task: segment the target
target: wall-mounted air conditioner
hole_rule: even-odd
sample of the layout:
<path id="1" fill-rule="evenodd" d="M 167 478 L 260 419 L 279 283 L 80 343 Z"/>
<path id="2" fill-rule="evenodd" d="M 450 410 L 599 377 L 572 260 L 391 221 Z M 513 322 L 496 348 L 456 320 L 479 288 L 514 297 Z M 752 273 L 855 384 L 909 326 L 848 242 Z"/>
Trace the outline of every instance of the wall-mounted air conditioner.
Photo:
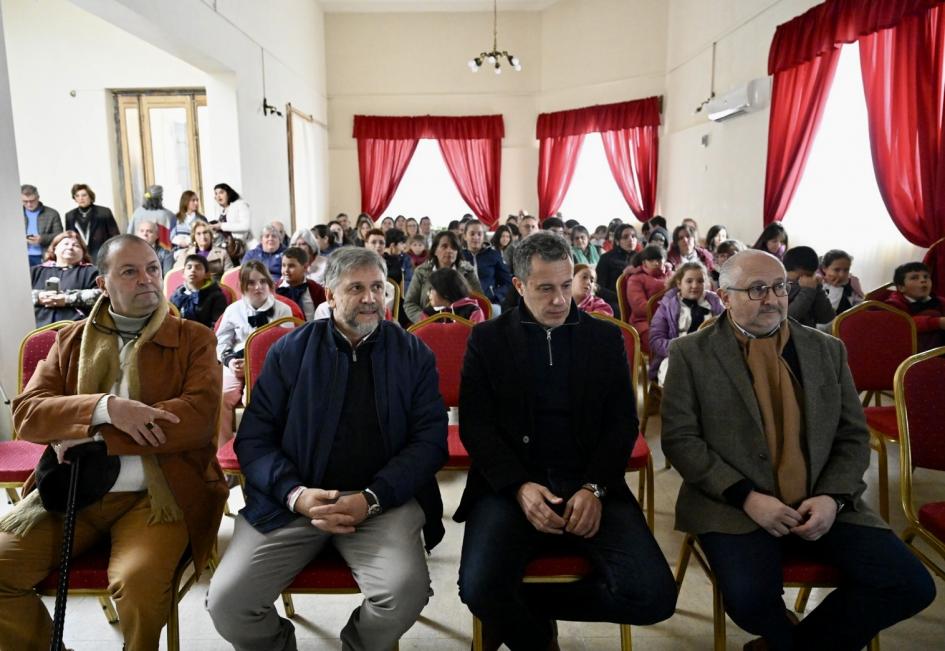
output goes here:
<path id="1" fill-rule="evenodd" d="M 770 99 L 771 87 L 771 81 L 770 77 L 757 78 L 726 93 L 715 97 L 708 101 L 706 108 L 706 113 L 709 120 L 716 121 L 723 121 L 744 113 L 751 113 L 762 109 L 767 106 Z"/>

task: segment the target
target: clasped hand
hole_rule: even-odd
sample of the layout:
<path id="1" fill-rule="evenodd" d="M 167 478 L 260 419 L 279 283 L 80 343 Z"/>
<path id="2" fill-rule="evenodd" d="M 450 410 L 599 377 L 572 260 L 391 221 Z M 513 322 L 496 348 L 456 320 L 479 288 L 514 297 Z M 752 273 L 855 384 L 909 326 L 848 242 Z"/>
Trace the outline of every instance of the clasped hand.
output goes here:
<path id="1" fill-rule="evenodd" d="M 540 532 L 559 535 L 566 532 L 589 539 L 595 535 L 599 528 L 602 506 L 600 500 L 588 490 L 580 489 L 567 501 L 563 515 L 558 515 L 548 504 L 560 505 L 564 499 L 555 495 L 545 486 L 532 482 L 526 482 L 517 491 L 516 498 L 528 521 Z"/>
<path id="2" fill-rule="evenodd" d="M 363 494 L 359 492 L 343 495 L 337 490 L 327 490 L 315 488 L 305 488 L 295 502 L 295 511 L 310 518 L 312 525 L 326 532 L 334 534 L 343 534 L 352 533 L 356 530 L 356 526 L 360 524 L 367 518 L 368 504 Z"/>
<path id="3" fill-rule="evenodd" d="M 821 495 L 809 498 L 803 501 L 796 510 L 786 505 L 776 498 L 753 490 L 744 501 L 743 508 L 747 515 L 770 534 L 776 537 L 782 537 L 791 533 L 809 541 L 817 540 L 829 531 L 835 520 L 837 513 L 837 502 L 828 495 Z"/>

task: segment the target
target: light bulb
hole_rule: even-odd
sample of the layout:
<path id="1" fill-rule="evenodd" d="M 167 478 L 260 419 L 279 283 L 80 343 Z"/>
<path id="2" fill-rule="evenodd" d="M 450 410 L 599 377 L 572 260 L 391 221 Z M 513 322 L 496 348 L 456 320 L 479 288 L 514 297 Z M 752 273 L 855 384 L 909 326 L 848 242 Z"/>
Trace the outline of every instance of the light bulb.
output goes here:
<path id="1" fill-rule="evenodd" d="M 478 73 L 479 71 L 479 66 L 474 66 L 472 67 L 471 68 L 471 72 L 474 73 Z"/>
<path id="2" fill-rule="evenodd" d="M 495 64 L 496 62 L 496 60 L 495 56 L 490 55 L 488 58 L 488 62 L 491 64 Z"/>
<path id="3" fill-rule="evenodd" d="M 522 67 L 519 63 L 515 63 L 513 67 L 515 71 L 522 71 Z"/>
<path id="4" fill-rule="evenodd" d="M 497 63 L 494 70 L 496 75 L 500 75 L 502 72 L 502 70 L 499 64 Z"/>
<path id="5" fill-rule="evenodd" d="M 510 63 L 514 66 L 518 66 L 519 64 L 519 60 L 517 57 L 513 56 L 510 59 Z"/>
<path id="6" fill-rule="evenodd" d="M 470 59 L 467 64 L 471 71 L 476 71 L 478 67 L 476 63 L 475 59 Z"/>

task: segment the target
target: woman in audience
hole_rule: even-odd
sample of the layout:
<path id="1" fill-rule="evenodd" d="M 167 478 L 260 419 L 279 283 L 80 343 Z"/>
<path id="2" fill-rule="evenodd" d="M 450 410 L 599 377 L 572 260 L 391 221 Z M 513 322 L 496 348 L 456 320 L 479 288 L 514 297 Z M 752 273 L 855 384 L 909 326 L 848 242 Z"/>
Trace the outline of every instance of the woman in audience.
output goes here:
<path id="1" fill-rule="evenodd" d="M 297 230 L 290 239 L 290 248 L 295 247 L 302 248 L 308 256 L 308 265 L 307 278 L 314 281 L 320 285 L 323 285 L 325 271 L 327 267 L 327 258 L 320 254 L 321 249 L 313 230 L 301 228 Z M 323 224 L 321 228 L 325 228 Z"/>
<path id="2" fill-rule="evenodd" d="M 346 230 L 340 222 L 336 221 L 332 221 L 327 224 L 328 229 L 331 234 L 331 239 L 332 245 L 329 249 L 332 251 L 343 246 L 349 246 L 353 244 L 352 240 L 350 239 Z"/>
<path id="3" fill-rule="evenodd" d="M 199 213 L 199 197 L 195 191 L 187 190 L 181 194 L 175 225 L 171 230 L 170 235 L 171 244 L 177 249 L 186 248 L 191 242 L 191 229 L 197 221 L 207 222 L 206 217 Z"/>
<path id="4" fill-rule="evenodd" d="M 572 227 L 571 233 L 572 255 L 575 264 L 583 264 L 593 266 L 597 265 L 601 255 L 599 249 L 590 240 L 590 235 L 587 229 L 581 225 L 577 225 Z"/>
<path id="5" fill-rule="evenodd" d="M 485 228 L 479 220 L 473 218 L 466 221 L 463 228 L 464 239 L 466 247 L 461 253 L 462 259 L 471 264 L 477 273 L 482 292 L 493 305 L 493 315 L 498 314 L 499 307 L 505 300 L 509 292 L 513 291 L 511 274 L 500 252 L 496 251 L 485 240 Z"/>
<path id="6" fill-rule="evenodd" d="M 257 328 L 277 319 L 292 316 L 291 307 L 275 298 L 274 282 L 266 265 L 257 260 L 250 260 L 242 265 L 240 271 L 240 283 L 242 298 L 228 306 L 224 312 L 217 330 L 217 356 L 223 365 L 223 407 L 220 418 L 220 429 L 218 437 L 218 448 L 233 437 L 233 410 L 240 401 L 244 386 L 244 348 L 247 337 Z"/>
<path id="7" fill-rule="evenodd" d="M 411 217 L 406 219 L 405 226 L 405 232 L 408 238 L 408 240 L 413 237 L 419 234 L 419 224 L 415 218 Z"/>
<path id="8" fill-rule="evenodd" d="M 714 268 L 712 254 L 706 249 L 698 246 L 696 233 L 691 226 L 684 224 L 675 228 L 673 232 L 673 241 L 668 251 L 667 260 L 675 269 L 685 262 L 700 262 L 710 273 Z"/>
<path id="9" fill-rule="evenodd" d="M 512 246 L 513 238 L 511 228 L 507 225 L 503 225 L 496 230 L 491 239 L 491 246 L 500 253 L 506 266 L 511 269 L 511 255 L 514 249 Z"/>
<path id="10" fill-rule="evenodd" d="M 89 257 L 94 262 L 97 257 L 99 249 L 104 242 L 120 233 L 119 229 L 111 210 L 106 207 L 94 204 L 96 195 L 87 184 L 74 184 L 71 189 L 71 195 L 78 207 L 65 214 L 65 230 L 77 232 L 87 247 Z"/>
<path id="11" fill-rule="evenodd" d="M 699 231 L 698 224 L 695 219 L 691 218 L 685 218 L 681 221 L 681 225 L 689 227 L 692 232 L 694 240 L 695 245 L 705 248 L 705 243 L 700 240 L 700 235 Z"/>
<path id="12" fill-rule="evenodd" d="M 603 250 L 604 243 L 607 242 L 608 236 L 607 225 L 598 225 L 591 237 L 591 243 Z"/>
<path id="13" fill-rule="evenodd" d="M 251 223 L 250 205 L 230 186 L 225 183 L 219 183 L 214 188 L 214 197 L 217 203 L 221 207 L 222 211 L 218 219 L 210 222 L 214 232 L 222 235 L 227 234 L 244 241 L 249 238 Z"/>
<path id="14" fill-rule="evenodd" d="M 210 275 L 206 258 L 198 254 L 191 254 L 186 256 L 184 260 L 183 275 L 184 283 L 176 289 L 169 299 L 179 310 L 182 318 L 196 321 L 212 329 L 227 307 L 227 299 L 219 285 Z"/>
<path id="15" fill-rule="evenodd" d="M 466 280 L 472 291 L 481 292 L 481 287 L 475 268 L 469 263 L 461 259 L 461 248 L 459 239 L 455 233 L 447 230 L 438 233 L 433 237 L 432 254 L 429 260 L 416 268 L 404 300 L 404 309 L 407 315 L 414 324 L 424 318 L 423 310 L 429 303 L 429 291 L 432 287 L 430 277 L 435 270 L 443 268 L 452 268 L 457 270 Z"/>
<path id="16" fill-rule="evenodd" d="M 335 239 L 335 234 L 330 230 L 328 225 L 321 224 L 311 227 L 311 232 L 318 247 L 320 256 L 325 259 L 327 265 L 327 259 L 339 247 Z"/>
<path id="17" fill-rule="evenodd" d="M 647 303 L 652 296 L 665 289 L 672 276 L 672 268 L 665 261 L 665 251 L 657 245 L 648 245 L 637 256 L 638 265 L 630 269 L 625 298 L 630 308 L 630 323 L 636 328 L 642 339 L 647 336 L 650 324 L 647 315 Z"/>
<path id="18" fill-rule="evenodd" d="M 152 185 L 147 188 L 142 205 L 135 210 L 128 224 L 127 233 L 132 234 L 137 233 L 138 226 L 142 221 L 153 222 L 158 228 L 158 241 L 164 246 L 170 246 L 170 232 L 176 225 L 176 215 L 163 206 L 163 187 L 159 185 Z"/>
<path id="19" fill-rule="evenodd" d="M 412 265 L 414 269 L 425 263 L 429 258 L 429 252 L 427 248 L 426 239 L 421 233 L 410 238 L 408 242 L 408 249 L 407 253 L 411 260 Z"/>
<path id="20" fill-rule="evenodd" d="M 388 216 L 383 218 L 380 224 L 380 229 L 385 235 L 387 231 L 394 227 L 394 222 L 392 218 Z"/>
<path id="21" fill-rule="evenodd" d="M 368 232 L 374 228 L 374 222 L 367 214 L 363 213 L 359 215 L 356 225 L 356 230 L 357 234 L 353 243 L 356 246 L 364 247 Z"/>
<path id="22" fill-rule="evenodd" d="M 837 315 L 863 301 L 865 296 L 858 278 L 850 273 L 853 258 L 843 250 L 833 249 L 823 255 L 818 274 L 822 279 L 822 286 L 834 311 Z"/>
<path id="23" fill-rule="evenodd" d="M 202 222 L 196 222 L 191 231 L 191 245 L 187 248 L 177 252 L 174 269 L 183 269 L 187 255 L 198 254 L 207 259 L 210 276 L 219 283 L 224 272 L 233 267 L 232 261 L 226 250 L 214 245 L 213 231 L 210 224 Z"/>
<path id="24" fill-rule="evenodd" d="M 770 253 L 782 260 L 789 245 L 788 234 L 780 222 L 773 222 L 765 227 L 752 248 Z"/>
<path id="25" fill-rule="evenodd" d="M 704 266 L 698 262 L 685 262 L 675 272 L 671 281 L 671 287 L 660 301 L 649 329 L 649 348 L 650 354 L 649 377 L 662 385 L 665 376 L 669 344 L 675 338 L 696 332 L 705 319 L 721 314 L 724 308 L 718 296 L 707 289 L 708 285 L 708 274 Z"/>
<path id="26" fill-rule="evenodd" d="M 745 244 L 737 240 L 725 240 L 717 245 L 713 255 L 714 259 L 714 268 L 710 273 L 714 289 L 718 288 L 719 275 L 722 267 L 728 259 L 737 253 L 746 249 Z"/>
<path id="27" fill-rule="evenodd" d="M 596 269 L 598 280 L 598 293 L 610 306 L 613 313 L 619 313 L 616 286 L 618 278 L 630 264 L 632 256 L 641 249 L 635 228 L 629 224 L 619 224 L 614 231 L 614 241 L 616 245 L 612 250 L 600 256 Z"/>
<path id="28" fill-rule="evenodd" d="M 394 220 L 393 224 L 393 228 L 395 228 L 406 234 L 406 218 L 402 215 L 398 215 Z"/>
<path id="29" fill-rule="evenodd" d="M 242 264 L 252 260 L 260 260 L 266 265 L 271 275 L 275 277 L 281 275 L 282 254 L 286 247 L 283 245 L 281 231 L 275 223 L 269 223 L 263 227 L 260 233 L 259 244 L 251 250 L 247 251 L 242 260 Z"/>
<path id="30" fill-rule="evenodd" d="M 706 249 L 715 256 L 716 250 L 719 244 L 720 244 L 728 239 L 727 230 L 726 226 L 718 224 L 711 226 L 707 233 L 706 240 Z"/>
<path id="31" fill-rule="evenodd" d="M 478 324 L 486 319 L 478 302 L 470 296 L 470 289 L 468 284 L 461 274 L 453 268 L 439 268 L 430 275 L 429 280 L 431 287 L 428 294 L 429 304 L 422 310 L 425 318 L 441 312 L 449 312 Z"/>
<path id="32" fill-rule="evenodd" d="M 595 296 L 597 278 L 595 269 L 587 264 L 579 263 L 574 266 L 574 273 L 572 285 L 572 297 L 579 310 L 586 312 L 597 312 L 611 316 L 615 315 L 610 306 L 601 298 Z"/>
<path id="33" fill-rule="evenodd" d="M 31 268 L 32 290 L 36 327 L 41 327 L 61 320 L 80 320 L 86 317 L 101 293 L 96 284 L 98 270 L 92 265 L 84 242 L 76 231 L 67 230 L 55 236 L 44 255 L 45 262 Z"/>

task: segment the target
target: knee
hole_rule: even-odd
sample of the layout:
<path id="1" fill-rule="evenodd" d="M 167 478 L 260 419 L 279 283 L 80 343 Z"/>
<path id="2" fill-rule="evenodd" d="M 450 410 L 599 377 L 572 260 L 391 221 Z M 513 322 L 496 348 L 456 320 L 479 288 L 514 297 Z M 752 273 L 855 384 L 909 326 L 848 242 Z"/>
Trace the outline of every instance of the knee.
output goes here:
<path id="1" fill-rule="evenodd" d="M 503 602 L 502 593 L 506 588 L 496 575 L 485 568 L 473 567 L 463 563 L 460 568 L 459 585 L 459 595 L 461 600 L 469 609 L 472 614 L 481 618 Z"/>
<path id="2" fill-rule="evenodd" d="M 768 621 L 772 614 L 782 616 L 785 608 L 782 595 L 778 587 L 761 585 L 754 582 L 750 576 L 746 576 L 744 581 L 736 581 L 722 586 L 722 593 L 725 611 L 739 627 L 753 634 L 759 634 L 764 627 L 764 622 Z"/>
<path id="3" fill-rule="evenodd" d="M 432 592 L 428 571 L 421 572 L 399 572 L 392 576 L 388 577 L 378 591 L 366 596 L 367 601 L 377 609 L 390 612 L 398 617 L 414 621 L 428 602 Z"/>
<path id="4" fill-rule="evenodd" d="M 208 612 L 216 628 L 225 636 L 225 631 L 230 624 L 246 617 L 251 610 L 251 591 L 246 590 L 234 576 L 221 573 L 222 566 L 217 568 L 208 588 L 205 604 Z"/>
<path id="5" fill-rule="evenodd" d="M 902 610 L 903 617 L 910 617 L 920 612 L 926 608 L 936 599 L 936 587 L 932 577 L 922 564 L 916 561 L 914 571 L 903 576 L 901 581 L 894 593 L 890 595 L 890 601 L 899 605 Z"/>
<path id="6" fill-rule="evenodd" d="M 612 585 L 610 589 L 616 603 L 620 604 L 624 614 L 620 619 L 618 623 L 640 625 L 651 625 L 669 619 L 675 613 L 677 598 L 677 591 L 675 582 L 667 566 L 666 572 L 661 572 L 649 582 L 636 582 L 629 584 L 622 582 L 618 585 Z"/>

